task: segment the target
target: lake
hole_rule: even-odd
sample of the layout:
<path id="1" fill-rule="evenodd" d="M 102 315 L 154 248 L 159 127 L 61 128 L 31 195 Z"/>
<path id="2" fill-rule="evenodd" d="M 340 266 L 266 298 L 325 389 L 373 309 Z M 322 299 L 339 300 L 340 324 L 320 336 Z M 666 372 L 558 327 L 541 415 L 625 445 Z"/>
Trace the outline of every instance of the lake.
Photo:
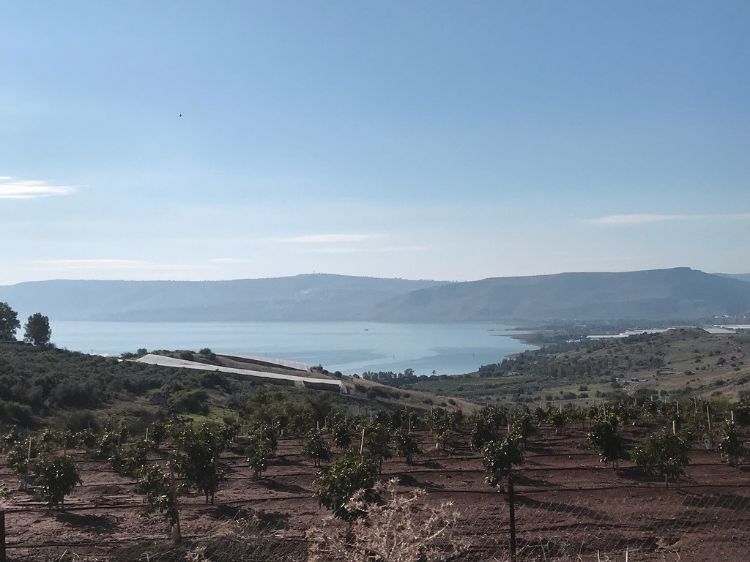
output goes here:
<path id="1" fill-rule="evenodd" d="M 520 333 L 508 326 L 485 323 L 459 324 L 423 324 L 356 322 L 320 322 L 166 323 L 53 321 L 53 342 L 59 347 L 89 353 L 115 355 L 140 348 L 156 349 L 198 349 L 207 347 L 218 353 L 257 354 L 303 362 L 350 374 L 368 371 L 401 371 L 410 367 L 418 374 L 454 374 L 474 371 L 481 365 L 500 361 L 509 354 L 535 348 L 510 336 Z"/>

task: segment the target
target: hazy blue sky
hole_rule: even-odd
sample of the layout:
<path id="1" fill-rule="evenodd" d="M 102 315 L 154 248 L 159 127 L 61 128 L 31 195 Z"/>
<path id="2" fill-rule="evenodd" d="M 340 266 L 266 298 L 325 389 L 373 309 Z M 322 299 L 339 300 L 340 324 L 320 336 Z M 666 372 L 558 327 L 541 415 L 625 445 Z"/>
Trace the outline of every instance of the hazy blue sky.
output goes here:
<path id="1" fill-rule="evenodd" d="M 91 2 L 1 1 L 0 19 L 0 283 L 49 278 L 204 279 L 286 275 L 312 271 L 389 276 L 454 279 L 581 270 L 624 270 L 686 265 L 710 271 L 750 272 L 750 1 L 553 2 L 379 2 Z"/>

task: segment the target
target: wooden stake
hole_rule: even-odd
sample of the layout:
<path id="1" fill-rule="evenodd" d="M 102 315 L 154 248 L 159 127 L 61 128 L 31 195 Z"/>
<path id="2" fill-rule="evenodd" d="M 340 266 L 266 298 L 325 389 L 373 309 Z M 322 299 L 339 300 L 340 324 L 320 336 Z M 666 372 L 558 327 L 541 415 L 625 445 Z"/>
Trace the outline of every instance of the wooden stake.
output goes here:
<path id="1" fill-rule="evenodd" d="M 672 420 L 672 429 L 673 435 L 676 435 L 676 420 Z"/>
<path id="2" fill-rule="evenodd" d="M 709 433 L 711 430 L 711 421 L 709 405 L 707 403 L 706 407 L 707 423 Z"/>
<path id="3" fill-rule="evenodd" d="M 27 491 L 27 486 L 30 464 L 31 453 L 32 447 L 32 439 L 30 436 L 28 439 L 28 446 L 26 464 L 24 478 L 23 487 L 23 491 Z"/>
<path id="4" fill-rule="evenodd" d="M 7 562 L 6 553 L 6 541 L 5 518 L 5 511 L 0 511 L 0 562 Z"/>
<path id="5" fill-rule="evenodd" d="M 510 538 L 511 562 L 516 562 L 516 538 L 515 517 L 514 492 L 512 476 L 512 472 L 509 472 L 508 477 L 508 488 L 509 510 Z"/>
<path id="6" fill-rule="evenodd" d="M 170 492 L 172 496 L 176 515 L 176 520 L 172 528 L 172 539 L 174 544 L 179 544 L 181 541 L 181 530 L 178 503 L 172 462 L 169 462 L 170 480 Z"/>
<path id="7" fill-rule="evenodd" d="M 365 437 L 365 428 L 363 428 L 362 431 L 360 447 L 360 456 L 364 455 L 363 454 Z"/>

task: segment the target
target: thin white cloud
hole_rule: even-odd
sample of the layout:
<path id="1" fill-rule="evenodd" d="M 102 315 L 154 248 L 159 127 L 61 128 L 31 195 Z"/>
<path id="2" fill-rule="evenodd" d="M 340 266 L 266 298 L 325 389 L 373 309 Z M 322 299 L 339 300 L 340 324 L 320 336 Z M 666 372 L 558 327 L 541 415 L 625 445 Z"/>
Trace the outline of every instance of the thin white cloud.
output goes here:
<path id="1" fill-rule="evenodd" d="M 0 199 L 33 199 L 45 197 L 69 195 L 75 191 L 75 188 L 71 186 L 50 184 L 44 181 L 28 180 L 22 180 L 15 178 L 4 176 L 0 176 Z"/>
<path id="2" fill-rule="evenodd" d="M 205 270 L 205 266 L 199 266 L 180 264 L 161 263 L 143 260 L 111 258 L 94 258 L 92 259 L 52 259 L 34 260 L 32 264 L 45 270 L 66 271 L 77 271 L 112 272 L 116 271 L 125 272 L 144 272 L 148 273 L 161 272 L 183 272 Z"/>
<path id="3" fill-rule="evenodd" d="M 87 269 L 91 268 L 104 269 L 127 269 L 149 267 L 155 265 L 151 262 L 140 260 L 118 259 L 102 258 L 104 259 L 59 259 L 37 260 L 33 263 L 44 266 L 68 269 Z"/>
<path id="4" fill-rule="evenodd" d="M 299 236 L 274 239 L 279 242 L 298 244 L 325 244 L 352 243 L 385 238 L 385 234 L 362 234 L 351 233 L 347 234 L 321 234 L 303 235 Z"/>
<path id="5" fill-rule="evenodd" d="M 614 214 L 585 220 L 583 221 L 590 224 L 605 225 L 635 225 L 659 223 L 675 221 L 702 220 L 746 220 L 750 219 L 750 213 L 716 214 L 661 214 L 635 213 L 633 214 Z"/>
<path id="6" fill-rule="evenodd" d="M 350 247 L 346 246 L 342 247 L 330 247 L 314 248 L 309 251 L 317 253 L 334 254 L 365 253 L 394 253 L 401 252 L 424 251 L 429 249 L 425 246 L 384 247 Z"/>
<path id="7" fill-rule="evenodd" d="M 240 264 L 251 263 L 253 260 L 246 258 L 220 257 L 218 258 L 213 258 L 209 260 L 211 263 L 220 264 Z"/>

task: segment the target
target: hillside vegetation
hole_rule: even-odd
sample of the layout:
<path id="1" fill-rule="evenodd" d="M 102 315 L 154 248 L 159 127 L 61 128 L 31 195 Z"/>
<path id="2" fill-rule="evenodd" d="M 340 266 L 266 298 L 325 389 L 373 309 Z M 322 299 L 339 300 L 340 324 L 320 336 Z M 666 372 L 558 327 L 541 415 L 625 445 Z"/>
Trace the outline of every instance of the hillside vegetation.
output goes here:
<path id="1" fill-rule="evenodd" d="M 220 419 L 224 416 L 253 411 L 261 406 L 282 411 L 303 408 L 319 411 L 335 408 L 363 413 L 369 410 L 406 408 L 426 410 L 435 406 L 471 411 L 475 405 L 423 391 L 404 391 L 368 381 L 344 380 L 350 393 L 342 394 L 336 392 L 298 388 L 293 385 L 275 384 L 212 371 L 209 364 L 205 372 L 143 364 L 132 361 L 49 348 L 42 348 L 20 343 L 0 343 L 0 426 L 43 427 L 47 426 L 68 427 L 76 431 L 91 426 L 111 425 L 116 418 L 126 425 L 144 426 L 155 420 L 178 414 Z M 317 376 L 332 377 L 324 372 Z"/>
<path id="2" fill-rule="evenodd" d="M 699 329 L 677 329 L 659 334 L 642 334 L 621 339 L 587 340 L 546 345 L 540 350 L 524 352 L 506 359 L 502 363 L 482 366 L 476 374 L 423 378 L 402 384 L 400 388 L 412 388 L 461 397 L 480 403 L 588 403 L 615 398 L 623 393 L 644 395 L 716 398 L 735 399 L 750 393 L 750 334 L 711 334 Z"/>

